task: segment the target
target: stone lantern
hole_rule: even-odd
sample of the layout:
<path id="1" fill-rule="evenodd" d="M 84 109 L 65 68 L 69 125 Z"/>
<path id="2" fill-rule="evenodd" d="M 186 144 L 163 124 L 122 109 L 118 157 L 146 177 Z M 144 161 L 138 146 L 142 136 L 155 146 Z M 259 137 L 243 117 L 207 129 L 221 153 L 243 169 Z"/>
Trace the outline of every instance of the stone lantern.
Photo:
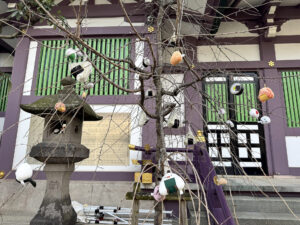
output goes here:
<path id="1" fill-rule="evenodd" d="M 97 115 L 89 105 L 75 93 L 74 86 L 76 81 L 70 77 L 62 79 L 61 84 L 65 87 L 56 94 L 43 97 L 32 104 L 24 105 L 19 105 L 23 110 L 32 114 L 45 118 L 43 137 L 42 142 L 32 147 L 30 152 L 30 156 L 45 164 L 44 170 L 47 178 L 47 182 L 45 194 L 42 203 L 38 212 L 31 221 L 29 225 L 75 225 L 77 216 L 72 206 L 69 191 L 69 185 L 70 177 L 74 169 L 74 164 L 89 157 L 89 149 L 81 145 L 82 127 L 83 121 L 95 121 L 103 119 Z M 65 107 L 65 112 L 60 112 L 54 108 L 57 102 L 62 102 Z"/>

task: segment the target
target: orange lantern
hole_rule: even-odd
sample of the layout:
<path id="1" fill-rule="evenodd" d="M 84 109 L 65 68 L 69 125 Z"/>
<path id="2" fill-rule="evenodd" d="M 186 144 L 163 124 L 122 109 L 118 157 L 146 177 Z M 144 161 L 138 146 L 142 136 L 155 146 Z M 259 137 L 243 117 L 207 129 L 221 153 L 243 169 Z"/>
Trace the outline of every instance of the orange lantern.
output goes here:
<path id="1" fill-rule="evenodd" d="M 270 99 L 274 98 L 274 94 L 272 90 L 270 88 L 266 87 L 265 87 L 261 89 L 260 89 L 259 93 L 258 98 L 261 102 L 264 102 Z"/>
<path id="2" fill-rule="evenodd" d="M 174 66 L 181 62 L 183 57 L 183 56 L 179 51 L 175 51 L 172 55 L 170 59 L 170 63 Z"/>
<path id="3" fill-rule="evenodd" d="M 60 112 L 63 113 L 66 111 L 66 107 L 64 103 L 62 102 L 57 102 L 55 105 L 55 109 Z"/>

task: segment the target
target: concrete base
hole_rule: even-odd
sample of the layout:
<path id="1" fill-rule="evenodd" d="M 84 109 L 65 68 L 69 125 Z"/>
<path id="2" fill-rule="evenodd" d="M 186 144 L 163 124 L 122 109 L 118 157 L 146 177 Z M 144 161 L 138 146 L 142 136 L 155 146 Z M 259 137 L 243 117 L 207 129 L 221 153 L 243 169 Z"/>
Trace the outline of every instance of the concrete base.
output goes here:
<path id="1" fill-rule="evenodd" d="M 74 225 L 77 219 L 77 215 L 73 208 L 71 204 L 71 199 L 69 193 L 69 187 L 70 177 L 74 169 L 74 164 L 66 165 L 68 164 L 46 164 L 44 170 L 46 174 L 47 178 L 47 183 L 45 195 L 39 210 L 35 217 L 31 220 L 30 225 Z"/>

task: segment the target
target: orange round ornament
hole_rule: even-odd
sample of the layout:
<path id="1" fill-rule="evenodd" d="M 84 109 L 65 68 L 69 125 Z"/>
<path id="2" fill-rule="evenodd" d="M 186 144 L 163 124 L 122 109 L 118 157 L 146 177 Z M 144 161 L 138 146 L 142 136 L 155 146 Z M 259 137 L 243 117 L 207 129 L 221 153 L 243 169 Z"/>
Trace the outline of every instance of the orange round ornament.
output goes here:
<path id="1" fill-rule="evenodd" d="M 176 65 L 181 62 L 183 57 L 181 53 L 179 51 L 175 51 L 172 55 L 170 59 L 170 63 L 175 66 Z"/>
<path id="2" fill-rule="evenodd" d="M 66 111 L 66 107 L 64 103 L 62 102 L 57 102 L 55 105 L 55 109 L 60 112 L 63 113 Z"/>
<path id="3" fill-rule="evenodd" d="M 261 89 L 260 89 L 259 93 L 258 98 L 261 102 L 264 102 L 270 99 L 274 98 L 274 94 L 272 90 L 270 88 L 266 87 L 265 87 Z"/>

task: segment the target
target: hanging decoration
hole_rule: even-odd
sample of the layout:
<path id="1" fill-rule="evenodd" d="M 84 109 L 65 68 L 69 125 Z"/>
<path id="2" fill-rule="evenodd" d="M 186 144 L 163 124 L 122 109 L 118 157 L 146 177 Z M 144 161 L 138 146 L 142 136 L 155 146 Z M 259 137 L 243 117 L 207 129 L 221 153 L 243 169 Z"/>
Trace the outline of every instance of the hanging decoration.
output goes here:
<path id="1" fill-rule="evenodd" d="M 68 59 L 72 61 L 76 60 L 77 56 L 77 51 L 76 50 L 72 48 L 68 48 L 66 51 L 66 53 L 65 53 Z"/>
<path id="2" fill-rule="evenodd" d="M 177 51 L 173 52 L 173 53 L 170 59 L 170 63 L 174 66 L 180 63 L 182 60 L 184 56 L 180 51 Z"/>
<path id="3" fill-rule="evenodd" d="M 259 93 L 258 98 L 261 102 L 264 102 L 270 99 L 273 99 L 274 98 L 274 94 L 272 90 L 270 88 L 266 87 L 265 87 L 261 89 L 260 89 Z"/>
<path id="4" fill-rule="evenodd" d="M 262 116 L 259 122 L 258 120 L 258 123 L 260 123 L 264 125 L 271 123 L 271 120 L 269 116 Z"/>
<path id="5" fill-rule="evenodd" d="M 258 119 L 260 114 L 259 115 L 259 111 L 256 109 L 252 108 L 249 112 L 249 115 L 254 118 Z"/>
<path id="6" fill-rule="evenodd" d="M 158 202 L 160 202 L 164 200 L 165 198 L 165 196 L 161 195 L 159 192 L 159 186 L 157 186 L 154 188 L 154 192 L 152 194 L 151 192 L 151 197 L 152 195 L 154 199 Z"/>
<path id="7" fill-rule="evenodd" d="M 241 95 L 243 93 L 244 89 L 245 88 L 241 85 L 243 84 L 237 83 L 235 83 L 231 85 L 230 89 L 230 93 L 234 95 Z"/>
<path id="8" fill-rule="evenodd" d="M 87 95 L 87 92 L 83 91 L 82 96 L 83 99 L 86 99 Z"/>
<path id="9" fill-rule="evenodd" d="M 170 114 L 170 115 L 167 121 L 167 126 L 171 128 L 178 128 L 180 124 L 180 113 L 177 111 L 179 110 L 175 108 Z"/>
<path id="10" fill-rule="evenodd" d="M 91 74 L 92 70 L 92 64 L 90 62 L 86 61 L 82 62 L 76 63 L 71 63 L 70 65 L 71 75 L 78 81 L 82 83 L 84 83 L 88 82 L 90 74 Z"/>
<path id="11" fill-rule="evenodd" d="M 186 146 L 191 145 L 193 145 L 195 143 L 196 139 L 194 135 L 190 126 L 190 124 L 188 127 L 188 131 L 185 138 L 184 143 Z"/>
<path id="12" fill-rule="evenodd" d="M 149 58 L 148 57 L 144 57 L 143 60 L 143 65 L 145 68 L 151 65 L 151 62 Z"/>
<path id="13" fill-rule="evenodd" d="M 148 29 L 149 34 L 150 33 L 154 32 L 155 28 L 153 26 L 149 26 Z"/>
<path id="14" fill-rule="evenodd" d="M 234 123 L 230 120 L 228 120 L 225 122 L 229 127 L 233 128 L 234 127 Z"/>
<path id="15" fill-rule="evenodd" d="M 221 115 L 225 115 L 226 114 L 226 110 L 224 108 L 220 108 L 218 111 L 218 114 Z"/>
<path id="16" fill-rule="evenodd" d="M 216 176 L 214 176 L 214 180 L 213 178 L 215 184 L 219 186 L 222 185 L 226 185 L 228 183 L 226 179 L 224 178 L 219 178 Z"/>
<path id="17" fill-rule="evenodd" d="M 145 125 L 149 120 L 149 118 L 143 110 L 142 111 L 139 118 L 138 125 L 139 126 L 141 127 Z"/>
<path id="18" fill-rule="evenodd" d="M 5 172 L 4 171 L 0 171 L 0 179 L 3 179 L 5 175 Z"/>
<path id="19" fill-rule="evenodd" d="M 24 187 L 25 185 L 25 183 L 29 182 L 30 184 L 31 182 L 32 186 L 36 187 L 36 182 L 32 180 L 33 171 L 31 167 L 28 163 L 24 163 L 20 165 L 19 165 L 16 170 L 15 174 L 17 182 L 21 183 Z"/>
<path id="20" fill-rule="evenodd" d="M 206 141 L 204 136 L 201 130 L 198 130 L 197 133 L 196 142 L 201 142 L 201 143 Z"/>
<path id="21" fill-rule="evenodd" d="M 56 103 L 54 108 L 56 108 L 54 109 L 60 112 L 63 113 L 66 111 L 66 107 L 64 103 L 60 101 Z"/>
<path id="22" fill-rule="evenodd" d="M 169 194 L 176 193 L 178 189 L 181 196 L 182 195 L 185 184 L 184 180 L 179 176 L 176 174 L 172 173 L 168 173 L 164 175 L 159 185 L 159 191 L 160 195 L 165 196 Z"/>
<path id="23" fill-rule="evenodd" d="M 90 82 L 85 85 L 84 86 L 85 89 L 92 89 L 94 87 L 94 83 Z"/>
<path id="24" fill-rule="evenodd" d="M 154 90 L 153 89 L 149 89 L 147 90 L 146 91 L 146 97 L 153 97 L 154 95 Z"/>

